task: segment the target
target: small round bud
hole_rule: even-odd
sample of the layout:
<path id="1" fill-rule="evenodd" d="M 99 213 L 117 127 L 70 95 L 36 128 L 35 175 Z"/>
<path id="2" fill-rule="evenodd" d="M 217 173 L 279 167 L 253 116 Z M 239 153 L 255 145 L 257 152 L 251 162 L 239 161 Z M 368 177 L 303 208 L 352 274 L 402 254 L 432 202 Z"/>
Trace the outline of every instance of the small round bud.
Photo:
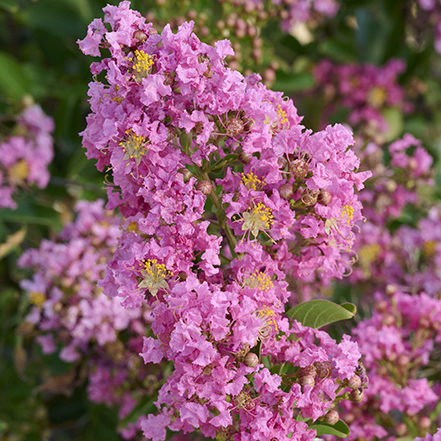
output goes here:
<path id="1" fill-rule="evenodd" d="M 309 386 L 314 387 L 315 383 L 314 377 L 311 375 L 306 375 L 299 378 L 298 383 L 302 386 Z"/>
<path id="2" fill-rule="evenodd" d="M 210 33 L 209 28 L 205 26 L 203 27 L 199 30 L 199 34 L 203 37 L 208 37 Z"/>
<path id="3" fill-rule="evenodd" d="M 267 68 L 263 73 L 263 78 L 266 83 L 273 83 L 276 79 L 276 74 L 274 70 L 270 68 Z M 253 52 L 254 54 L 254 51 L 257 49 L 254 49 Z"/>
<path id="4" fill-rule="evenodd" d="M 54 304 L 52 310 L 56 313 L 60 312 L 63 308 L 63 307 L 62 303 L 58 302 Z"/>
<path id="5" fill-rule="evenodd" d="M 258 37 L 259 38 L 255 38 L 252 43 L 254 48 L 258 48 L 262 47 L 263 43 L 263 42 L 262 38 Z"/>
<path id="6" fill-rule="evenodd" d="M 397 182 L 391 179 L 386 183 L 386 190 L 391 193 L 393 193 L 397 188 Z"/>
<path id="7" fill-rule="evenodd" d="M 139 29 L 134 32 L 133 37 L 134 38 L 142 42 L 145 42 L 147 39 L 147 34 L 141 30 L 140 31 Z"/>
<path id="8" fill-rule="evenodd" d="M 344 420 L 347 424 L 351 424 L 355 419 L 355 415 L 351 412 L 349 412 L 344 415 Z"/>
<path id="9" fill-rule="evenodd" d="M 211 192 L 213 187 L 211 182 L 209 181 L 203 180 L 205 181 L 198 181 L 195 186 L 196 190 L 200 191 L 205 195 L 209 195 Z"/>
<path id="10" fill-rule="evenodd" d="M 410 361 L 410 357 L 404 354 L 401 354 L 398 358 L 397 362 L 399 366 L 405 367 L 409 365 Z"/>
<path id="11" fill-rule="evenodd" d="M 297 377 L 300 378 L 306 376 L 314 376 L 316 372 L 316 369 L 314 365 L 312 365 L 302 368 L 300 368 L 297 372 Z"/>
<path id="12" fill-rule="evenodd" d="M 257 31 L 256 27 L 252 26 L 249 26 L 247 29 L 247 35 L 250 37 L 255 37 L 257 35 Z"/>
<path id="13" fill-rule="evenodd" d="M 254 11 L 255 7 L 255 3 L 254 2 L 250 0 L 246 0 L 244 5 L 244 9 L 246 13 L 250 13 Z"/>
<path id="14" fill-rule="evenodd" d="M 383 377 L 388 375 L 388 370 L 386 366 L 380 366 L 382 365 L 378 366 L 376 371 L 377 375 Z"/>
<path id="15" fill-rule="evenodd" d="M 153 12 L 149 12 L 145 14 L 146 21 L 149 22 L 153 22 L 155 20 L 155 16 Z"/>
<path id="16" fill-rule="evenodd" d="M 392 296 L 397 292 L 397 288 L 396 286 L 392 284 L 388 284 L 386 287 L 386 295 L 391 296 Z"/>
<path id="17" fill-rule="evenodd" d="M 362 384 L 361 378 L 357 375 L 355 375 L 349 379 L 348 383 L 348 387 L 355 390 L 360 388 Z"/>
<path id="18" fill-rule="evenodd" d="M 263 54 L 262 50 L 259 48 L 254 48 L 252 52 L 252 54 L 253 58 L 257 59 L 261 59 Z M 264 79 L 265 77 L 265 72 L 264 74 Z"/>
<path id="19" fill-rule="evenodd" d="M 242 151 L 239 155 L 239 161 L 246 165 L 247 164 L 249 163 L 251 159 L 251 155 L 247 153 L 243 152 Z"/>
<path id="20" fill-rule="evenodd" d="M 334 425 L 340 420 L 338 412 L 334 410 L 330 410 L 326 415 L 324 421 L 329 424 L 332 425 Z"/>
<path id="21" fill-rule="evenodd" d="M 244 364 L 249 367 L 256 367 L 259 363 L 259 359 L 257 355 L 255 353 L 249 352 L 246 356 L 244 360 Z"/>
<path id="22" fill-rule="evenodd" d="M 404 423 L 400 423 L 396 425 L 396 434 L 401 437 L 407 434 L 407 427 Z"/>
<path id="23" fill-rule="evenodd" d="M 328 189 L 321 189 L 320 192 L 318 199 L 318 202 L 321 204 L 326 206 L 327 205 L 331 202 L 332 198 L 332 196 Z"/>
<path id="24" fill-rule="evenodd" d="M 432 424 L 430 418 L 426 416 L 423 416 L 419 418 L 418 423 L 419 427 L 425 430 L 429 430 Z"/>
<path id="25" fill-rule="evenodd" d="M 350 393 L 350 397 L 349 395 L 351 401 L 359 403 L 363 400 L 364 396 L 364 394 L 362 390 L 361 392 L 358 390 L 354 390 Z"/>
<path id="26" fill-rule="evenodd" d="M 281 197 L 282 198 L 286 200 L 290 199 L 294 192 L 293 191 L 292 185 L 286 183 L 279 187 L 279 190 L 278 190 Z"/>
<path id="27" fill-rule="evenodd" d="M 189 10 L 187 13 L 187 15 L 188 19 L 193 20 L 195 20 L 197 17 L 197 11 L 193 10 Z"/>
<path id="28" fill-rule="evenodd" d="M 414 158 L 410 158 L 408 164 L 408 168 L 412 171 L 416 170 L 417 166 L 418 168 L 418 163 L 416 159 Z"/>
<path id="29" fill-rule="evenodd" d="M 233 13 L 230 13 L 226 18 L 226 20 L 225 21 L 228 27 L 234 27 L 236 22 L 237 14 Z"/>
<path id="30" fill-rule="evenodd" d="M 388 302 L 384 301 L 386 300 L 382 300 L 378 302 L 377 302 L 375 306 L 375 310 L 380 313 L 383 313 L 387 311 L 388 306 Z"/>
<path id="31" fill-rule="evenodd" d="M 182 168 L 178 171 L 183 175 L 184 181 L 184 183 L 187 183 L 193 176 L 193 175 L 189 170 L 185 168 Z"/>
<path id="32" fill-rule="evenodd" d="M 222 20 L 220 20 L 216 22 L 216 28 L 220 30 L 223 30 L 225 27 L 225 22 Z"/>
<path id="33" fill-rule="evenodd" d="M 395 319 L 393 315 L 389 313 L 387 313 L 383 316 L 382 320 L 382 324 L 386 326 L 390 326 L 394 324 L 395 323 Z"/>
<path id="34" fill-rule="evenodd" d="M 226 123 L 226 134 L 231 137 L 236 137 L 240 136 L 243 133 L 244 129 L 244 125 L 243 121 L 239 118 L 230 118 Z"/>

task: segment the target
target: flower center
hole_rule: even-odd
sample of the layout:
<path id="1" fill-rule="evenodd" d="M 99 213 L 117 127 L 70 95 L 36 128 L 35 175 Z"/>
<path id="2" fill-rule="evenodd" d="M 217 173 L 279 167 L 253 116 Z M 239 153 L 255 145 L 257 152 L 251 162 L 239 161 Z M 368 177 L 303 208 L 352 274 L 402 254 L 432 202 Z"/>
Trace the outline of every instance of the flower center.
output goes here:
<path id="1" fill-rule="evenodd" d="M 126 136 L 126 140 L 120 142 L 119 145 L 123 147 L 124 157 L 123 159 L 126 160 L 135 159 L 137 165 L 139 166 L 143 155 L 145 155 L 147 148 L 146 146 L 147 142 L 145 138 L 137 135 L 130 129 L 125 132 Z"/>
<path id="2" fill-rule="evenodd" d="M 148 76 L 152 71 L 152 67 L 154 63 L 153 57 L 146 53 L 142 50 L 134 50 L 134 57 L 130 57 L 127 59 L 133 63 L 132 69 L 134 70 L 134 76 L 135 80 L 140 81 Z"/>
<path id="3" fill-rule="evenodd" d="M 266 183 L 264 177 L 261 181 L 253 172 L 251 172 L 247 174 L 242 173 L 242 181 L 247 188 L 249 189 L 256 190 L 260 190 Z"/>
<path id="4" fill-rule="evenodd" d="M 271 228 L 273 221 L 272 209 L 267 207 L 260 201 L 254 208 L 250 208 L 250 211 L 243 214 L 244 223 L 242 226 L 242 230 L 245 231 L 250 230 L 256 238 L 260 230 L 266 230 Z"/>
<path id="5" fill-rule="evenodd" d="M 342 209 L 341 216 L 343 217 L 346 215 L 348 217 L 347 222 L 348 227 L 349 225 L 351 220 L 353 220 L 353 218 L 354 208 L 350 205 L 346 205 L 342 207 Z"/>
<path id="6" fill-rule="evenodd" d="M 156 259 L 150 259 L 141 261 L 143 262 L 139 264 L 141 268 L 140 270 L 143 278 L 139 284 L 139 288 L 147 288 L 154 297 L 160 289 L 168 290 L 168 284 L 166 280 L 167 277 L 173 276 L 173 273 L 166 268 L 165 264 L 158 264 Z"/>

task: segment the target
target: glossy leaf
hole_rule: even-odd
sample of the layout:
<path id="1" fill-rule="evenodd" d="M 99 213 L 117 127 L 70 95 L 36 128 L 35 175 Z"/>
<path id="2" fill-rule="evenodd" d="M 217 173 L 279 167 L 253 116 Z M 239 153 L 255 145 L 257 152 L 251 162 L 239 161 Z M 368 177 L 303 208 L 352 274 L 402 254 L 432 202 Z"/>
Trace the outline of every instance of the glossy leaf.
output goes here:
<path id="1" fill-rule="evenodd" d="M 338 305 L 327 300 L 313 300 L 308 302 L 302 303 L 291 309 L 287 312 L 288 317 L 295 319 L 301 323 L 302 325 L 317 329 L 322 327 L 328 324 L 343 320 L 351 319 L 354 315 L 356 311 L 355 305 L 347 303 L 343 305 Z"/>

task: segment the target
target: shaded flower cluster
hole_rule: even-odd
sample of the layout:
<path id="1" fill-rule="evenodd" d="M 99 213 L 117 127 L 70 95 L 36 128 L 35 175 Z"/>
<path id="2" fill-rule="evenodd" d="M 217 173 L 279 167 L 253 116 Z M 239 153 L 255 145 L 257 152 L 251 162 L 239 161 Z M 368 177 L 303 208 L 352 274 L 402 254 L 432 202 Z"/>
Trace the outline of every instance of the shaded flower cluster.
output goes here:
<path id="1" fill-rule="evenodd" d="M 53 139 L 51 135 L 54 129 L 54 124 L 52 119 L 44 114 L 39 105 L 32 105 L 24 110 L 14 121 L 14 126 L 5 138 L 0 139 L 0 208 L 10 208 L 14 209 L 18 206 L 12 197 L 18 187 L 26 188 L 34 183 L 40 188 L 46 188 L 50 177 L 48 166 L 53 157 Z"/>
<path id="2" fill-rule="evenodd" d="M 369 386 L 365 392 L 361 405 L 356 406 L 347 402 L 341 403 L 344 410 L 342 417 L 350 425 L 351 431 L 348 439 L 393 440 L 407 435 L 422 436 L 426 433 L 433 433 L 440 422 L 440 409 L 435 410 L 441 394 L 439 355 L 435 355 L 441 341 L 441 300 L 432 298 L 423 293 L 412 295 L 402 293 L 395 288 L 395 292 L 387 296 L 376 293 L 376 310 L 371 318 L 360 322 L 353 332 L 363 355 L 363 360 L 369 379 Z"/>
<path id="3" fill-rule="evenodd" d="M 411 104 L 405 99 L 403 89 L 398 83 L 397 78 L 405 69 L 405 63 L 396 59 L 392 59 L 385 65 L 381 67 L 367 64 L 363 65 L 350 64 L 338 65 L 326 60 L 321 61 L 314 69 L 314 75 L 324 92 L 325 106 L 323 117 L 325 121 L 341 106 L 348 108 L 350 112 L 347 119 L 348 123 L 357 128 L 359 134 L 363 134 L 379 143 L 384 142 L 384 135 L 390 128 L 387 121 L 386 114 L 387 110 L 394 107 L 399 107 L 402 111 L 407 112 L 411 110 Z"/>

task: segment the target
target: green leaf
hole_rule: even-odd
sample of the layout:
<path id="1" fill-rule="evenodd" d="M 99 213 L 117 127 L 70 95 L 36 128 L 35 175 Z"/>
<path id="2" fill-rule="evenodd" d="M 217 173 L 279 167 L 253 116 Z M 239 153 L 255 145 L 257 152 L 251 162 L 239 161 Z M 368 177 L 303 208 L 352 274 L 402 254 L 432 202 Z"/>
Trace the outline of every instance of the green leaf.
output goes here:
<path id="1" fill-rule="evenodd" d="M 0 8 L 5 10 L 11 13 L 14 13 L 18 11 L 19 9 L 19 5 L 17 0 L 0 0 Z"/>
<path id="2" fill-rule="evenodd" d="M 15 98 L 20 98 L 29 93 L 29 81 L 21 65 L 10 55 L 0 51 L 0 90 L 5 95 L 11 95 Z"/>
<path id="3" fill-rule="evenodd" d="M 403 117 L 401 110 L 395 107 L 387 108 L 382 111 L 382 114 L 386 121 L 388 126 L 388 131 L 384 134 L 384 138 L 386 142 L 391 142 L 398 138 L 402 134 L 404 124 Z"/>
<path id="4" fill-rule="evenodd" d="M 327 300 L 313 300 L 308 302 L 302 303 L 290 309 L 287 313 L 288 317 L 295 319 L 303 325 L 317 329 L 322 327 L 328 324 L 343 320 L 351 319 L 354 315 L 356 311 L 356 306 L 349 303 L 342 304 L 341 306 Z"/>
<path id="5" fill-rule="evenodd" d="M 349 429 L 345 422 L 340 419 L 336 424 L 332 425 L 328 424 L 324 422 L 318 422 L 311 425 L 308 429 L 313 429 L 317 430 L 317 436 L 326 435 L 332 435 L 337 436 L 342 438 L 346 438 L 349 434 Z"/>

